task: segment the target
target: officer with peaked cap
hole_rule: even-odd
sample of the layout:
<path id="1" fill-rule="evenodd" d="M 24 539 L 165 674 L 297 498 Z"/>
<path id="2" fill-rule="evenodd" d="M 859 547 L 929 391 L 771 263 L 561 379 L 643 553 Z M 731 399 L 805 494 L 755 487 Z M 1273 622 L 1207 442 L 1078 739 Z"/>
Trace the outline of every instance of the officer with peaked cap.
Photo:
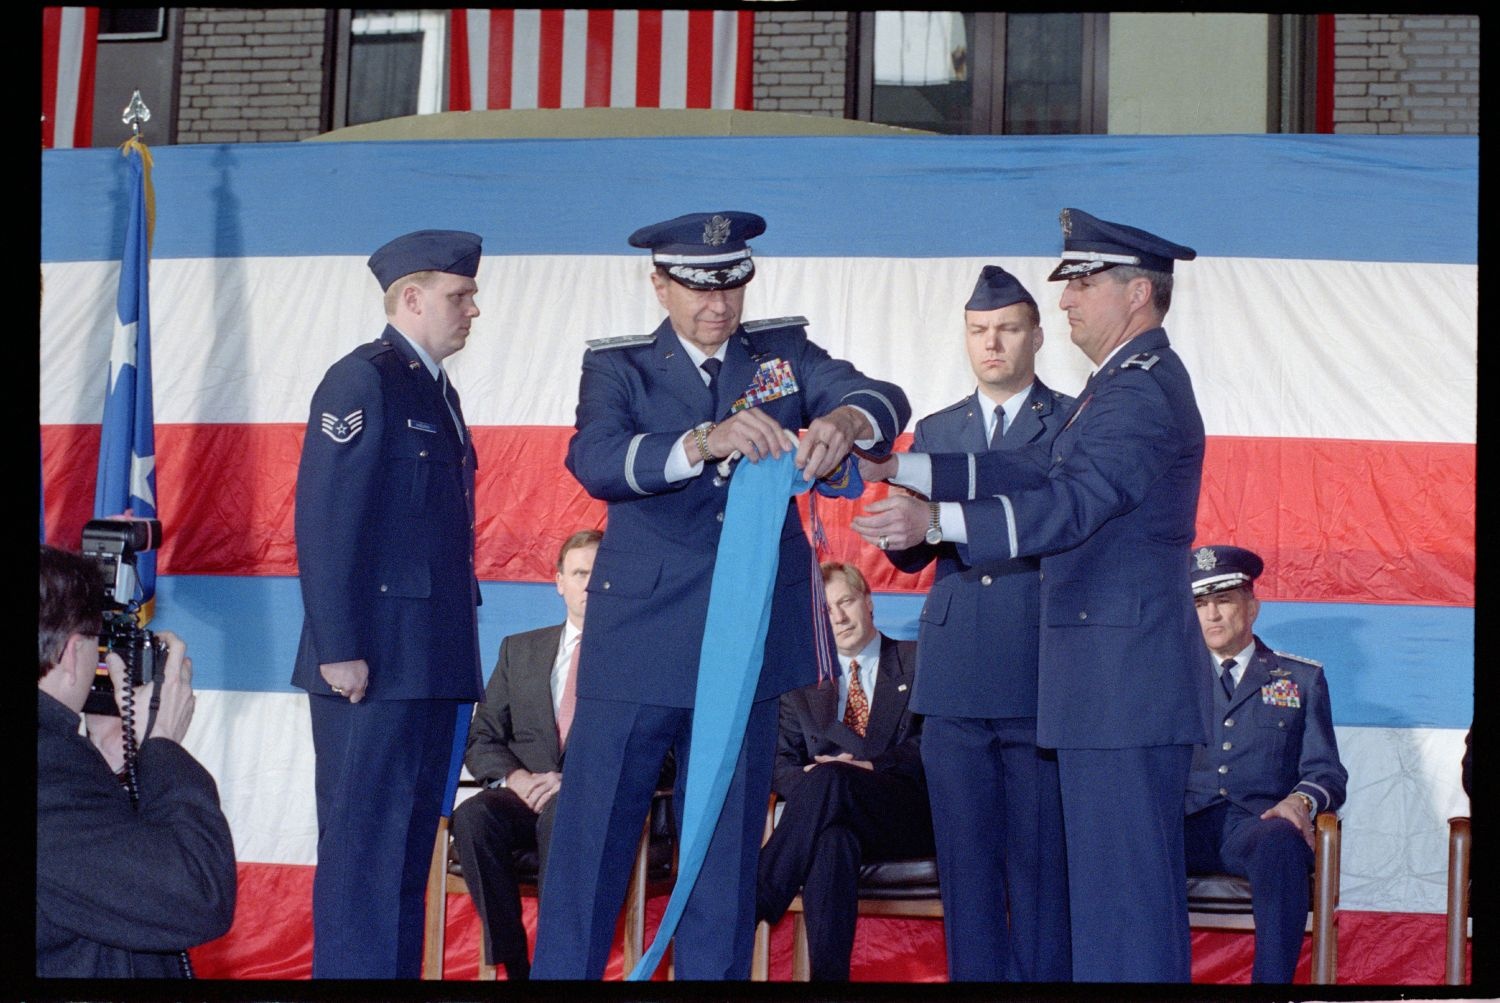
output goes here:
<path id="1" fill-rule="evenodd" d="M 1065 851 L 1056 757 L 1036 744 L 1039 563 L 1033 556 L 976 563 L 962 537 L 945 534 L 940 508 L 928 516 L 933 540 L 887 554 L 896 567 L 914 574 L 936 560 L 936 579 L 920 616 L 919 665 L 911 706 L 926 718 L 920 754 L 930 787 L 940 878 L 941 895 L 950 981 L 1067 981 L 1071 976 Z M 1035 378 L 1035 355 L 1044 340 L 1036 301 L 1016 277 L 997 265 L 984 265 L 964 309 L 965 344 L 977 391 L 916 423 L 912 450 L 925 453 L 1023 449 L 1032 444 L 1050 445 L 1075 403 Z"/>
<path id="2" fill-rule="evenodd" d="M 569 866 L 550 868 L 542 892 L 533 978 L 602 978 L 632 855 L 664 754 L 671 748 L 686 763 L 700 652 L 728 484 L 716 466 L 736 453 L 751 462 L 790 451 L 786 430 L 806 429 L 794 454 L 807 479 L 835 470 L 854 445 L 886 453 L 910 415 L 901 389 L 866 376 L 808 340 L 803 317 L 742 323 L 745 287 L 756 271 L 748 241 L 765 230 L 765 221 L 753 213 L 723 211 L 686 215 L 637 230 L 629 243 L 652 251 L 651 286 L 667 316 L 652 334 L 595 340 L 584 355 L 575 433 L 569 444 L 566 465 L 590 494 L 608 503 L 608 525 L 591 574 L 566 781 L 560 792 L 550 857 Z M 756 865 L 770 781 L 780 693 L 814 682 L 816 666 L 811 606 L 811 556 L 795 504 L 787 503 L 765 652 L 740 757 L 702 869 L 672 943 L 677 979 L 747 978 L 753 937 Z M 676 796 L 680 807 L 685 771 L 679 769 Z"/>
<path id="3" fill-rule="evenodd" d="M 1308 907 L 1308 878 L 1314 863 L 1314 819 L 1319 812 L 1335 812 L 1344 802 L 1347 774 L 1339 759 L 1327 684 L 1320 662 L 1272 649 L 1252 632 L 1260 607 L 1253 585 L 1264 569 L 1262 559 L 1249 549 L 1223 545 L 1196 548 L 1188 562 L 1201 633 L 1214 660 L 1203 679 L 1212 694 L 1212 740 L 1195 751 L 1184 808 L 1187 874 L 1229 873 L 1250 879 L 1255 927 L 1254 982 L 1291 983 L 1303 941 Z"/>
<path id="4" fill-rule="evenodd" d="M 1204 447 L 1204 429 L 1188 375 L 1161 325 L 1170 304 L 1173 262 L 1194 258 L 1195 251 L 1129 225 L 1106 222 L 1074 208 L 1063 210 L 1064 259 L 1050 278 L 1067 282 L 1060 299 L 1074 342 L 1097 367 L 1052 445 L 983 453 L 907 454 L 878 465 L 860 463 L 866 477 L 886 477 L 938 500 L 963 503 L 942 516 L 942 533 L 963 532 L 972 563 L 1041 556 L 1037 741 L 1057 751 L 1066 835 L 1074 979 L 1082 981 L 1189 981 L 1191 964 L 1179 817 L 1193 747 L 1208 738 L 1198 695 L 1205 658 L 1183 563 L 1193 538 Z M 906 546 L 926 532 L 927 520 L 904 498 L 872 503 L 853 525 L 867 541 Z"/>
<path id="5" fill-rule="evenodd" d="M 479 311 L 474 301 L 482 239 L 462 231 L 423 230 L 397 237 L 373 253 L 368 264 L 384 292 L 388 324 L 379 338 L 356 348 L 330 368 L 313 395 L 296 490 L 296 541 L 305 618 L 292 683 L 309 693 L 315 754 L 319 844 L 313 894 L 315 978 L 417 978 L 423 944 L 423 897 L 459 708 L 482 695 L 477 636 L 473 490 L 477 460 L 458 398 L 441 363 L 464 346 Z"/>

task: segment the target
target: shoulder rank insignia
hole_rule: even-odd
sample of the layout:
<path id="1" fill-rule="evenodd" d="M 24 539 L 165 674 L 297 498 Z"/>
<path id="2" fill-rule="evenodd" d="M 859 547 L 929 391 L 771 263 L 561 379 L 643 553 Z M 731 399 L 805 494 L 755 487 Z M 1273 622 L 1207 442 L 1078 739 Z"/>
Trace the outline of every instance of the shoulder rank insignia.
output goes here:
<path id="1" fill-rule="evenodd" d="M 325 411 L 321 417 L 321 429 L 334 442 L 340 444 L 346 444 L 359 434 L 363 425 L 363 409 L 358 409 L 341 418 Z"/>
<path id="2" fill-rule="evenodd" d="M 1313 659 L 1283 651 L 1273 651 L 1276 656 L 1309 665 L 1319 668 L 1323 668 L 1323 663 Z"/>
<path id="3" fill-rule="evenodd" d="M 641 335 L 608 337 L 588 340 L 585 344 L 590 351 L 600 351 L 651 344 L 655 336 L 651 334 Z"/>
<path id="4" fill-rule="evenodd" d="M 1283 678 L 1261 687 L 1262 702 L 1267 705 L 1292 709 L 1300 708 L 1300 690 L 1296 683 L 1289 679 Z"/>
<path id="5" fill-rule="evenodd" d="M 1140 353 L 1123 362 L 1120 366 L 1119 369 L 1138 368 L 1148 371 L 1158 362 L 1160 357 L 1158 355 L 1147 353 Z"/>
<path id="6" fill-rule="evenodd" d="M 797 326 L 806 327 L 808 323 L 807 317 L 794 315 L 783 317 L 749 321 L 742 323 L 745 331 L 752 333 L 768 329 Z"/>
<path id="7" fill-rule="evenodd" d="M 731 407 L 731 412 L 736 413 L 797 392 L 799 388 L 790 362 L 779 358 L 774 358 L 761 363 L 747 388 Z"/>

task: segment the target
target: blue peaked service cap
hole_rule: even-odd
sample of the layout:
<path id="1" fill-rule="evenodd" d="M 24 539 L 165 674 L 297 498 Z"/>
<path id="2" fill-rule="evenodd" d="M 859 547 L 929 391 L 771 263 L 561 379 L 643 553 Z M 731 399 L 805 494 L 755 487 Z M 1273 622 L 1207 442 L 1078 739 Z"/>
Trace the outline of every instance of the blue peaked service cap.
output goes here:
<path id="1" fill-rule="evenodd" d="M 999 309 L 1018 303 L 1027 303 L 1036 306 L 1035 300 L 1018 279 L 1001 267 L 994 265 L 985 265 L 982 269 L 971 296 L 965 305 L 965 310 L 986 311 Z"/>
<path id="2" fill-rule="evenodd" d="M 1048 281 L 1060 281 L 1097 273 L 1119 265 L 1128 265 L 1171 275 L 1175 260 L 1193 260 L 1197 251 L 1132 226 L 1101 220 L 1077 208 L 1064 208 L 1059 216 L 1065 243 L 1061 262 L 1048 277 Z"/>
<path id="3" fill-rule="evenodd" d="M 1256 554 L 1248 549 L 1227 545 L 1203 546 L 1193 551 L 1190 558 L 1190 575 L 1194 597 L 1204 596 L 1248 585 L 1258 578 L 1264 570 L 1263 560 Z"/>
<path id="4" fill-rule="evenodd" d="M 384 291 L 403 276 L 422 271 L 439 271 L 471 278 L 476 276 L 481 254 L 482 237 L 471 232 L 433 229 L 407 233 L 388 242 L 369 256 L 368 265 Z"/>
<path id="5" fill-rule="evenodd" d="M 722 211 L 711 213 L 693 213 L 637 229 L 627 240 L 632 246 L 651 249 L 654 263 L 664 268 L 674 280 L 689 288 L 700 290 L 731 289 L 745 285 L 754 275 L 754 266 L 747 241 L 765 231 L 767 222 L 754 212 Z"/>

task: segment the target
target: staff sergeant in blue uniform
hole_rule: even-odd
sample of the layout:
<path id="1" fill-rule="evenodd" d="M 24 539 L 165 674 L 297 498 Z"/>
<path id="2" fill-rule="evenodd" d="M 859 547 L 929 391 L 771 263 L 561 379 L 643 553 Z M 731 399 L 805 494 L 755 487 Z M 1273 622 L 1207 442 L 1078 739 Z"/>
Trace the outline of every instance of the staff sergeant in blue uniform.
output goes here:
<path id="1" fill-rule="evenodd" d="M 1190 961 L 1181 811 L 1193 746 L 1207 740 L 1201 684 L 1206 661 L 1185 566 L 1194 531 L 1205 434 L 1188 375 L 1160 324 L 1170 305 L 1174 261 L 1195 258 L 1193 249 L 1069 208 L 1062 212 L 1064 259 L 1048 278 L 1067 282 L 1059 303 L 1068 316 L 1072 339 L 1097 367 L 1052 444 L 984 453 L 904 454 L 880 464 L 860 463 L 866 479 L 888 477 L 937 501 L 960 501 L 951 530 L 964 533 L 972 564 L 1029 556 L 1041 557 L 1037 742 L 1057 751 L 1065 821 L 1074 979 L 1082 981 L 1189 981 Z M 905 548 L 923 537 L 930 519 L 929 506 L 911 497 L 875 501 L 852 525 L 869 541 Z"/>
<path id="2" fill-rule="evenodd" d="M 942 506 L 932 502 L 927 537 L 913 548 L 886 552 L 893 565 L 912 574 L 936 560 L 936 580 L 920 614 L 919 666 L 911 704 L 926 720 L 921 756 L 931 790 L 950 981 L 1067 981 L 1071 976 L 1066 865 L 1056 755 L 1036 744 L 1039 565 L 1036 557 L 1006 558 L 983 564 L 972 563 L 966 541 L 942 523 Z M 1018 279 L 997 265 L 985 265 L 964 308 L 966 350 L 977 381 L 976 392 L 916 423 L 912 451 L 927 453 L 1021 449 L 1032 443 L 1051 444 L 1075 402 L 1035 378 L 1035 357 L 1044 337 L 1035 300 Z"/>
<path id="3" fill-rule="evenodd" d="M 482 690 L 477 638 L 473 495 L 476 455 L 442 362 L 464 347 L 478 309 L 474 301 L 482 241 L 474 233 L 426 229 L 396 238 L 373 253 L 368 264 L 384 291 L 388 325 L 378 339 L 357 348 L 331 367 L 313 396 L 298 474 L 295 520 L 304 622 L 292 683 L 309 692 L 315 755 L 319 838 L 314 890 L 314 978 L 418 978 L 423 944 L 423 899 L 460 702 L 478 700 Z"/>
<path id="4" fill-rule="evenodd" d="M 752 462 L 791 450 L 789 432 L 806 427 L 794 459 L 809 480 L 834 471 L 855 444 L 884 454 L 910 416 L 900 388 L 865 376 L 808 340 L 801 317 L 741 324 L 745 288 L 755 270 L 748 241 L 765 230 L 765 220 L 750 212 L 689 214 L 635 231 L 628 242 L 653 252 L 651 285 L 668 316 L 651 335 L 593 341 L 584 357 L 575 431 L 566 464 L 591 496 L 608 502 L 608 522 L 591 577 L 567 773 L 559 798 L 550 857 L 568 864 L 548 869 L 541 901 L 532 978 L 601 978 L 636 843 L 664 755 L 671 748 L 679 763 L 674 806 L 682 804 L 704 620 L 729 483 L 717 466 L 735 453 Z M 754 934 L 756 866 L 770 782 L 780 693 L 814 682 L 812 559 L 796 507 L 788 501 L 764 659 L 740 757 L 699 878 L 677 929 L 673 957 L 677 979 L 747 979 Z"/>
<path id="5" fill-rule="evenodd" d="M 1185 802 L 1187 873 L 1229 873 L 1250 879 L 1255 927 L 1254 982 L 1291 983 L 1300 953 L 1309 905 L 1309 878 L 1314 862 L 1314 819 L 1319 812 L 1337 811 L 1345 799 L 1347 774 L 1339 759 L 1326 680 L 1319 662 L 1271 649 L 1252 631 L 1260 606 L 1253 588 L 1265 565 L 1255 552 L 1232 546 L 1209 546 L 1194 551 L 1189 565 L 1201 631 L 1214 662 L 1210 683 L 1213 711 L 1213 740 L 1195 753 Z"/>

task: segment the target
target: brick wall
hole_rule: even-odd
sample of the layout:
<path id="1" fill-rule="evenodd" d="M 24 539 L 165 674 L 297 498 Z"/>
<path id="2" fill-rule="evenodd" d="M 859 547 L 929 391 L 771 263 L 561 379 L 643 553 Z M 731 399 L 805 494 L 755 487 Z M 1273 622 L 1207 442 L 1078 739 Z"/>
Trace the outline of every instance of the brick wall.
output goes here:
<path id="1" fill-rule="evenodd" d="M 753 89 L 755 110 L 788 112 L 843 117 L 846 105 L 845 88 L 848 34 L 853 18 L 852 13 L 841 11 L 787 10 L 760 12 L 755 15 Z"/>
<path id="2" fill-rule="evenodd" d="M 1335 45 L 1334 121 L 1336 133 L 1379 133 L 1478 134 L 1479 128 L 1479 20 L 1477 16 L 1340 14 L 1336 16 Z"/>
<path id="3" fill-rule="evenodd" d="M 326 9 L 216 9 L 190 8 L 184 12 L 177 143 L 295 141 L 319 132 L 323 91 Z"/>

